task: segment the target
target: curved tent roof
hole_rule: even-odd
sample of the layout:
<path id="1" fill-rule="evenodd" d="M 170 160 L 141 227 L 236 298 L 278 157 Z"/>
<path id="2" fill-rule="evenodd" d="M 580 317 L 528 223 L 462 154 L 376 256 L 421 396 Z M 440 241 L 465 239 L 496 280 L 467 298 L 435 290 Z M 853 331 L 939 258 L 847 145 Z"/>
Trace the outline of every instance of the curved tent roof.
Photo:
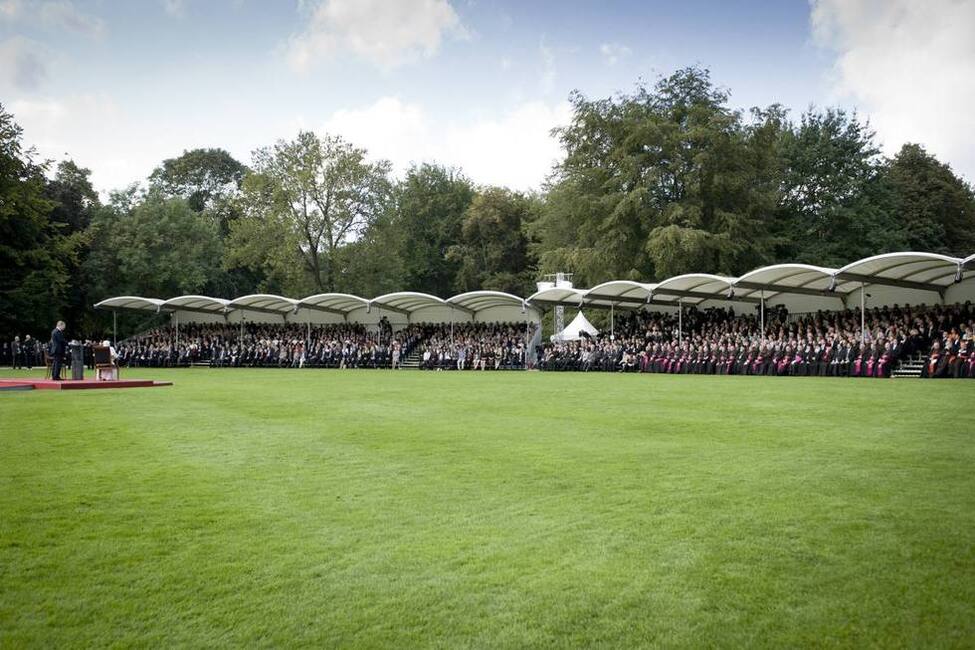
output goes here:
<path id="1" fill-rule="evenodd" d="M 205 296 L 189 295 L 163 300 L 133 296 L 118 296 L 101 301 L 94 306 L 99 309 L 156 312 L 192 311 L 210 314 L 253 311 L 283 316 L 305 309 L 331 312 L 347 317 L 351 312 L 372 306 L 408 315 L 419 310 L 441 307 L 441 312 L 429 312 L 432 319 L 448 318 L 448 309 L 460 310 L 473 317 L 477 312 L 489 309 L 541 309 L 552 305 L 639 308 L 648 303 L 674 305 L 679 301 L 695 306 L 708 301 L 751 302 L 793 294 L 800 296 L 792 301 L 799 309 L 821 303 L 821 298 L 848 298 L 862 286 L 879 285 L 893 288 L 873 292 L 874 303 L 881 304 L 914 297 L 912 291 L 938 292 L 943 296 L 954 283 L 972 280 L 975 269 L 975 254 L 963 259 L 934 253 L 916 252 L 896 252 L 869 257 L 836 269 L 805 264 L 778 264 L 755 269 L 738 278 L 700 273 L 691 273 L 668 278 L 657 284 L 620 280 L 605 282 L 586 290 L 563 286 L 547 286 L 525 299 L 499 291 L 470 291 L 444 300 L 430 294 L 406 291 L 387 294 L 370 300 L 345 293 L 321 293 L 298 300 L 276 295 L 254 294 L 229 301 Z"/>
<path id="2" fill-rule="evenodd" d="M 156 312 L 160 311 L 164 301 L 160 299 L 148 298 L 133 296 L 119 296 L 106 299 L 99 302 L 94 305 L 95 309 L 118 310 L 126 310 L 149 311 Z"/>
<path id="3" fill-rule="evenodd" d="M 853 262 L 836 271 L 837 280 L 846 280 L 868 284 L 888 285 L 905 289 L 928 291 L 940 291 L 956 281 L 963 260 L 939 254 L 918 252 L 900 252 L 879 255 L 866 258 Z"/>
<path id="4" fill-rule="evenodd" d="M 228 308 L 246 311 L 251 311 L 274 314 L 285 315 L 296 310 L 297 301 L 292 299 L 277 295 L 269 294 L 253 294 L 237 298 L 228 302 Z"/>
<path id="5" fill-rule="evenodd" d="M 303 308 L 345 315 L 354 310 L 368 307 L 369 301 L 358 296 L 342 293 L 322 293 L 309 296 L 296 302 L 296 307 L 300 309 Z"/>
<path id="6" fill-rule="evenodd" d="M 543 305 L 560 304 L 572 306 L 581 306 L 586 291 L 567 287 L 553 287 L 542 289 L 531 295 L 526 301 L 531 304 Z"/>
<path id="7" fill-rule="evenodd" d="M 226 312 L 230 301 L 222 299 L 196 295 L 185 295 L 166 300 L 163 304 L 163 308 L 175 311 L 190 311 L 202 313 L 209 313 L 218 314 Z"/>
<path id="8" fill-rule="evenodd" d="M 604 306 L 623 304 L 630 306 L 640 306 L 648 302 L 656 285 L 626 280 L 604 282 L 595 286 L 585 292 L 585 301 L 590 304 Z"/>
<path id="9" fill-rule="evenodd" d="M 480 290 L 459 294 L 445 300 L 448 305 L 461 307 L 476 312 L 494 308 L 506 307 L 524 309 L 526 301 L 519 297 L 505 292 L 486 290 Z"/>
<path id="10" fill-rule="evenodd" d="M 836 269 L 811 265 L 790 263 L 774 265 L 759 268 L 742 275 L 733 283 L 736 296 L 755 296 L 765 292 L 766 298 L 777 293 L 785 293 L 821 296 L 828 295 L 832 290 L 844 293 L 854 288 L 855 283 L 844 281 L 834 281 Z"/>
<path id="11" fill-rule="evenodd" d="M 433 295 L 417 292 L 404 291 L 382 295 L 370 301 L 371 305 L 408 315 L 418 310 L 446 305 L 446 301 Z"/>
<path id="12" fill-rule="evenodd" d="M 736 278 L 700 273 L 691 273 L 677 276 L 663 280 L 653 289 L 653 294 L 669 295 L 681 298 L 690 298 L 689 303 L 695 304 L 708 300 L 730 300 L 729 296 Z M 736 298 L 734 300 L 752 300 L 747 298 L 742 299 Z"/>

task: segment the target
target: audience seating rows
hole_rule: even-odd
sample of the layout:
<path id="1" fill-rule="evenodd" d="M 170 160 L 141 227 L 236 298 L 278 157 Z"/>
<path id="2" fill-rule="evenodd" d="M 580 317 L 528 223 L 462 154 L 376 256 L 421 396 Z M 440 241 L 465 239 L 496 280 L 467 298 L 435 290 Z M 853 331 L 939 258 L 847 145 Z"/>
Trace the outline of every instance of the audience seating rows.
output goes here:
<path id="1" fill-rule="evenodd" d="M 757 315 L 736 315 L 732 310 L 685 308 L 680 334 L 677 315 L 637 312 L 621 319 L 614 336 L 546 345 L 538 366 L 546 370 L 646 372 L 678 374 L 725 374 L 787 376 L 836 376 L 887 378 L 900 360 L 924 357 L 923 377 L 975 377 L 975 311 L 971 304 L 946 306 L 894 306 L 867 310 L 863 341 L 859 311 L 823 312 L 791 317 L 783 308 L 766 311 L 764 333 Z"/>
<path id="2" fill-rule="evenodd" d="M 414 324 L 395 332 L 385 319 L 374 332 L 361 325 L 244 324 L 194 324 L 181 326 L 178 338 L 174 327 L 155 328 L 119 344 L 119 362 L 131 366 L 163 367 L 207 364 L 213 367 L 242 367 L 399 368 L 412 353 L 416 366 L 429 370 L 499 370 L 529 368 L 536 357 L 538 369 L 549 371 L 599 371 L 729 375 L 887 377 L 902 359 L 923 359 L 922 377 L 975 378 L 975 308 L 968 304 L 942 306 L 893 306 L 866 310 L 863 341 L 859 310 L 793 315 L 781 308 L 766 311 L 763 332 L 759 315 L 739 315 L 729 309 L 686 307 L 682 316 L 641 311 L 618 317 L 612 334 L 570 342 L 544 344 L 529 353 L 528 344 L 538 327 L 519 323 Z"/>

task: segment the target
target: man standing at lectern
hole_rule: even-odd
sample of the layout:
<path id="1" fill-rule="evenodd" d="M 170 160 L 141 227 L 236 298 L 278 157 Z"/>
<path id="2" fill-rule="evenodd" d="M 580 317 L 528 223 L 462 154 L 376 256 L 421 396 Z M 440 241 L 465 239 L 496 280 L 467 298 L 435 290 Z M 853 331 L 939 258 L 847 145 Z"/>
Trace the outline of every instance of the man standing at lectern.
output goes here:
<path id="1" fill-rule="evenodd" d="M 56 381 L 61 381 L 61 368 L 63 359 L 66 352 L 66 343 L 63 332 L 66 326 L 65 321 L 58 321 L 51 335 L 50 353 L 52 357 L 52 379 Z"/>

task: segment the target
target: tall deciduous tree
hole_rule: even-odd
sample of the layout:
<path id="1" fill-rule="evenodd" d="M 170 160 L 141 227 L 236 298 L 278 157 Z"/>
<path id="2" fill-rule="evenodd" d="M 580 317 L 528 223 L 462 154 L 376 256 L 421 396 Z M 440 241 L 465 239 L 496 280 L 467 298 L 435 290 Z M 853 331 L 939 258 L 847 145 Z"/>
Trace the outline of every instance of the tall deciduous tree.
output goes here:
<path id="1" fill-rule="evenodd" d="M 540 241 L 542 266 L 546 270 L 574 270 L 584 282 L 591 283 L 611 278 L 645 279 L 705 268 L 713 271 L 736 272 L 747 266 L 767 261 L 771 253 L 765 234 L 778 193 L 776 160 L 760 148 L 769 146 L 780 118 L 777 112 L 762 113 L 759 125 L 746 128 L 740 113 L 727 108 L 728 94 L 711 83 L 708 71 L 690 67 L 661 80 L 651 88 L 641 84 L 632 95 L 592 101 L 575 92 L 571 97 L 574 113 L 571 124 L 555 131 L 566 150 L 566 157 L 556 170 L 544 214 L 535 232 Z"/>
<path id="2" fill-rule="evenodd" d="M 497 187 L 481 189 L 465 213 L 460 242 L 449 250 L 448 257 L 460 266 L 455 283 L 455 290 L 461 292 L 483 289 L 495 290 L 518 294 L 530 292 L 535 270 L 525 229 L 536 217 L 538 206 L 537 199 Z"/>
<path id="3" fill-rule="evenodd" d="M 390 218 L 381 224 L 387 229 L 385 238 L 394 244 L 392 251 L 400 258 L 402 269 L 401 287 L 447 296 L 454 286 L 459 264 L 447 256 L 450 247 L 460 242 L 465 213 L 474 197 L 474 188 L 471 182 L 458 171 L 437 165 L 425 164 L 412 167 L 394 189 Z"/>
<path id="4" fill-rule="evenodd" d="M 50 215 L 56 203 L 45 197 L 45 178 L 46 164 L 34 162 L 34 151 L 23 147 L 21 129 L 10 114 L 0 104 L 0 331 L 6 335 L 30 332 L 36 335 L 49 332 L 57 318 L 61 317 L 70 280 L 67 269 L 77 258 L 80 242 L 79 235 L 66 235 L 60 225 L 51 220 Z"/>
<path id="5" fill-rule="evenodd" d="M 80 167 L 70 160 L 59 162 L 54 178 L 47 182 L 44 193 L 53 205 L 49 218 L 72 253 L 59 256 L 59 261 L 69 278 L 61 308 L 62 316 L 75 327 L 80 327 L 84 331 L 91 329 L 92 321 L 91 305 L 94 301 L 91 292 L 92 287 L 84 271 L 84 261 L 90 253 L 89 248 L 90 234 L 88 230 L 94 214 L 100 208 L 100 200 L 90 181 L 90 170 Z"/>
<path id="6" fill-rule="evenodd" d="M 255 231 L 263 232 L 262 228 L 246 222 L 253 219 L 268 220 L 287 242 L 292 242 L 315 289 L 333 292 L 337 287 L 339 250 L 362 233 L 384 210 L 390 194 L 389 174 L 391 166 L 388 161 L 368 162 L 365 150 L 354 147 L 339 137 L 320 137 L 310 132 L 301 132 L 294 141 L 279 141 L 275 146 L 254 151 L 255 178 L 244 184 L 242 202 L 246 216 L 232 225 L 229 246 L 231 256 L 248 245 L 247 234 Z"/>
<path id="7" fill-rule="evenodd" d="M 781 259 L 836 267 L 857 258 L 904 248 L 904 240 L 894 214 L 893 196 L 884 176 L 884 161 L 874 140 L 874 135 L 867 125 L 840 110 L 828 109 L 824 111 L 809 111 L 802 116 L 799 124 L 785 132 L 781 146 L 785 170 L 779 239 L 786 244 L 778 251 Z"/>
<path id="8" fill-rule="evenodd" d="M 184 198 L 195 211 L 201 212 L 210 207 L 216 202 L 238 191 L 248 168 L 238 161 L 223 148 L 185 150 L 179 157 L 164 160 L 162 164 L 153 171 L 149 178 L 150 186 L 168 196 Z"/>
<path id="9" fill-rule="evenodd" d="M 975 251 L 975 197 L 972 188 L 954 174 L 950 167 L 940 162 L 916 144 L 905 144 L 890 163 L 887 175 L 893 191 L 896 216 L 903 231 L 907 247 L 913 250 L 928 251 L 952 255 L 966 256 Z"/>
<path id="10" fill-rule="evenodd" d="M 97 294 L 104 296 L 128 294 L 164 297 L 201 292 L 219 271 L 220 243 L 216 225 L 195 211 L 182 199 L 167 199 L 154 192 L 141 196 L 135 186 L 124 191 L 113 193 L 109 204 L 96 212 L 91 226 L 92 250 L 88 262 L 87 274 L 98 287 Z"/>

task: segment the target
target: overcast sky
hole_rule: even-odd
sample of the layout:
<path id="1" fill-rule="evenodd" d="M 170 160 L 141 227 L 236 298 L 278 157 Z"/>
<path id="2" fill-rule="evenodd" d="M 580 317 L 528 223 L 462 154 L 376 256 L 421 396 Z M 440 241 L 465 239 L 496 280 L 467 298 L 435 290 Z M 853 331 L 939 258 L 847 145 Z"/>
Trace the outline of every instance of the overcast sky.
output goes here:
<path id="1" fill-rule="evenodd" d="M 25 140 L 47 158 L 70 158 L 93 171 L 94 184 L 102 192 L 144 179 L 160 161 L 195 147 L 223 147 L 246 163 L 252 150 L 306 129 L 339 134 L 403 169 L 412 162 L 433 160 L 460 167 L 477 182 L 501 184 L 520 189 L 538 188 L 560 153 L 548 130 L 568 119 L 567 95 L 572 89 L 600 98 L 693 63 L 711 68 L 713 80 L 731 90 L 733 105 L 744 108 L 780 101 L 796 115 L 810 105 L 852 108 L 869 118 L 888 154 L 908 140 L 921 143 L 968 179 L 975 180 L 975 0 L 866 0 L 666 2 L 441 0 L 0 0 L 0 100 L 25 129 Z"/>

